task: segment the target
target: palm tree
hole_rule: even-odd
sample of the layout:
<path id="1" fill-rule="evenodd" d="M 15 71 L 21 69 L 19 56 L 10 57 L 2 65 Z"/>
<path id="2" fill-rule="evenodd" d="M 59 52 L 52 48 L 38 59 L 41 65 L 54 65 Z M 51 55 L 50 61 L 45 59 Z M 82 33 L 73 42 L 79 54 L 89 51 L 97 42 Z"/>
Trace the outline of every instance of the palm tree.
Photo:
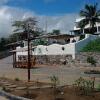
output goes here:
<path id="1" fill-rule="evenodd" d="M 82 29 L 87 25 L 89 24 L 90 26 L 89 32 L 90 34 L 94 34 L 95 30 L 94 30 L 96 23 L 96 22 L 100 22 L 100 9 L 99 11 L 97 6 L 99 5 L 97 3 L 93 5 L 88 5 L 86 4 L 84 9 L 80 11 L 80 16 L 84 18 L 78 23 L 80 24 L 78 24 L 81 29 Z"/>

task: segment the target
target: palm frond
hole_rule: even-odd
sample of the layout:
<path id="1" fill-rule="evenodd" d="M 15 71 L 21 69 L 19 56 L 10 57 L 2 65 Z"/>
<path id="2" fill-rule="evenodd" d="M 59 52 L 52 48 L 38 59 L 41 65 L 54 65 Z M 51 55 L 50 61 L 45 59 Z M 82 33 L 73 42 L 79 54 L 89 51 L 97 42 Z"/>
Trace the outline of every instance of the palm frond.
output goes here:
<path id="1" fill-rule="evenodd" d="M 100 23 L 100 18 L 96 18 L 96 22 Z"/>
<path id="2" fill-rule="evenodd" d="M 79 29 L 80 28 L 84 28 L 88 23 L 89 25 L 89 23 L 88 19 L 85 19 L 81 20 L 78 24 Z"/>
<path id="3" fill-rule="evenodd" d="M 80 11 L 80 16 L 84 17 L 88 17 L 89 14 L 87 14 L 89 13 L 83 10 Z"/>
<path id="4" fill-rule="evenodd" d="M 85 9 L 88 13 L 91 12 L 91 6 L 90 8 L 91 5 L 86 4 L 85 7 Z"/>
<path id="5" fill-rule="evenodd" d="M 97 16 L 100 16 L 100 11 L 99 9 L 96 13 Z"/>

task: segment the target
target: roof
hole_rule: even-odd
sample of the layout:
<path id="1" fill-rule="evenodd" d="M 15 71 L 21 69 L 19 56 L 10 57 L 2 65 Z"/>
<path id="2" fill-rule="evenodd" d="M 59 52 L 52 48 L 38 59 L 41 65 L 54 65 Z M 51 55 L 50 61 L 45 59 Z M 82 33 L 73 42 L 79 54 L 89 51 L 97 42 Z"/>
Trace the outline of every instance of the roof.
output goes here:
<path id="1" fill-rule="evenodd" d="M 16 52 L 23 52 L 28 51 L 28 48 L 21 48 L 17 49 L 10 51 L 11 53 Z M 33 49 L 37 47 L 35 46 L 33 47 L 31 48 Z"/>
<path id="2" fill-rule="evenodd" d="M 51 35 L 46 38 L 58 39 L 66 39 L 76 37 L 73 35 L 65 34 L 62 34 L 58 35 Z"/>
<path id="3" fill-rule="evenodd" d="M 45 35 L 32 38 L 29 39 L 31 40 L 43 38 L 47 38 L 60 39 L 65 39 L 75 37 L 74 35 L 65 34 L 62 34 L 58 35 Z M 18 42 L 11 43 L 5 46 L 17 46 L 21 44 L 23 40 L 22 41 L 18 41 Z M 24 40 L 27 41 L 27 39 Z"/>

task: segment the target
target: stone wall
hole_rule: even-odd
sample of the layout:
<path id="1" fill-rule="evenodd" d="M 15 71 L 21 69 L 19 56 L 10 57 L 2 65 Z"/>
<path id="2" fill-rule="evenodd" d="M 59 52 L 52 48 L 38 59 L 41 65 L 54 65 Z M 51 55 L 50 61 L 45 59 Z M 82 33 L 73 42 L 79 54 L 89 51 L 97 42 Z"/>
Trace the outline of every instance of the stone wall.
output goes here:
<path id="1" fill-rule="evenodd" d="M 80 52 L 82 53 L 77 53 L 75 59 L 73 60 L 71 55 L 35 55 L 36 60 L 35 60 L 37 64 L 44 64 L 55 65 L 53 64 L 60 65 L 66 65 L 67 67 L 67 64 L 70 68 L 70 66 L 74 67 L 78 67 L 82 66 L 85 67 L 89 67 L 90 65 L 91 64 L 87 63 L 87 57 L 92 56 L 97 62 L 97 66 L 100 66 L 100 52 Z"/>
<path id="2" fill-rule="evenodd" d="M 86 64 L 87 63 L 87 59 L 89 56 L 94 58 L 96 60 L 97 64 L 97 66 L 100 66 L 100 52 L 82 52 L 77 54 L 76 54 L 74 62 L 77 63 L 81 63 Z"/>
<path id="3" fill-rule="evenodd" d="M 35 59 L 37 60 L 35 60 L 37 64 L 52 64 L 50 65 L 56 64 L 60 65 L 63 64 L 64 65 L 68 63 L 72 58 L 72 56 L 70 55 L 35 55 Z"/>

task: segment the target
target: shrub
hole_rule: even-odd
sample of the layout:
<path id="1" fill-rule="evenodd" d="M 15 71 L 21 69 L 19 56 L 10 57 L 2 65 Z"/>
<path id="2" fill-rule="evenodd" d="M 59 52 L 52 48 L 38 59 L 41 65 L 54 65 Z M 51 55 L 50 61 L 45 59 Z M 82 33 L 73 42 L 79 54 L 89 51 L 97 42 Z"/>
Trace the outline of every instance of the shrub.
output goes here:
<path id="1" fill-rule="evenodd" d="M 81 51 L 84 52 L 100 52 L 100 38 L 97 39 L 88 43 Z"/>
<path id="2" fill-rule="evenodd" d="M 20 81 L 20 79 L 19 78 L 15 78 L 15 81 Z"/>
<path id="3" fill-rule="evenodd" d="M 78 88 L 76 88 L 80 94 L 87 95 L 91 94 L 93 92 L 94 88 L 94 86 L 95 80 L 87 80 L 81 77 L 75 81 L 75 86 Z"/>
<path id="4" fill-rule="evenodd" d="M 50 78 L 52 85 L 53 88 L 57 88 L 58 83 L 59 85 L 59 80 L 57 76 L 54 75 L 50 77 Z"/>
<path id="5" fill-rule="evenodd" d="M 59 78 L 56 76 L 54 75 L 50 77 L 50 79 L 52 83 L 53 84 L 51 84 L 53 88 L 54 100 L 58 100 L 57 96 L 58 92 L 58 90 L 57 86 L 59 83 Z"/>
<path id="6" fill-rule="evenodd" d="M 97 63 L 95 59 L 91 56 L 90 56 L 88 57 L 87 58 L 87 62 L 90 63 L 92 64 L 90 65 L 96 66 L 96 62 Z"/>
<path id="7" fill-rule="evenodd" d="M 100 84 L 98 84 L 97 89 L 99 92 L 100 90 Z"/>
<path id="8" fill-rule="evenodd" d="M 81 35 L 80 37 L 80 41 L 81 40 L 85 38 L 85 35 Z"/>

